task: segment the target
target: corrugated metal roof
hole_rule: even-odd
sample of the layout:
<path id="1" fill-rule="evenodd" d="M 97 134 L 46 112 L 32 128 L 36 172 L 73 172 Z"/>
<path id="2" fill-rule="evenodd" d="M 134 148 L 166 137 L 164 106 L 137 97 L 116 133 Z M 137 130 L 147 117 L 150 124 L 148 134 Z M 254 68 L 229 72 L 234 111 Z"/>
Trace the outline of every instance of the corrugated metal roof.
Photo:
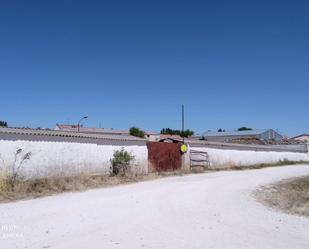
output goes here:
<path id="1" fill-rule="evenodd" d="M 0 128 L 0 133 L 15 134 L 31 135 L 50 136 L 68 137 L 83 138 L 103 139 L 108 140 L 129 141 L 144 141 L 145 139 L 140 138 L 128 135 L 106 134 L 94 134 L 88 133 L 74 132 L 70 132 L 58 130 L 59 131 L 42 129 L 20 128 Z"/>
<path id="2" fill-rule="evenodd" d="M 253 130 L 239 131 L 221 132 L 206 132 L 201 135 L 205 137 L 210 136 L 252 136 L 259 135 L 266 132 L 270 130 L 271 129 L 263 129 L 259 130 Z"/>
<path id="3" fill-rule="evenodd" d="M 127 135 L 131 134 L 129 130 L 115 130 L 111 128 L 96 128 L 86 127 L 80 126 L 79 131 L 81 133 L 95 133 L 110 134 Z M 56 125 L 57 130 L 58 130 L 70 132 L 77 132 L 78 130 L 78 125 L 57 124 Z M 149 131 L 145 131 L 145 134 L 147 135 L 151 135 L 160 134 L 157 132 Z"/>
<path id="4" fill-rule="evenodd" d="M 308 136 L 309 138 L 309 134 L 303 134 L 290 138 L 292 139 L 299 138 L 304 136 L 304 137 Z"/>
<path id="5" fill-rule="evenodd" d="M 195 140 L 185 139 L 185 143 L 187 143 L 191 146 L 200 147 L 205 147 L 221 149 L 240 150 L 263 151 L 282 151 L 293 152 L 308 153 L 308 148 L 305 144 L 299 145 L 267 145 L 245 144 L 236 144 L 232 143 L 218 142 L 199 140 Z"/>

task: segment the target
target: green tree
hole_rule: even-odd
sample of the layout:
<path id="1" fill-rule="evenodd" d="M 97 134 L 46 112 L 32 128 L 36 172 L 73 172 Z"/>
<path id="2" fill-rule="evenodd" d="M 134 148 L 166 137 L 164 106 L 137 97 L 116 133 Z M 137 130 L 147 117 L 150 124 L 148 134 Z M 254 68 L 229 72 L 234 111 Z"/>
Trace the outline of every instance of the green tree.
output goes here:
<path id="1" fill-rule="evenodd" d="M 218 132 L 225 132 L 227 130 L 220 128 L 219 127 Z"/>
<path id="2" fill-rule="evenodd" d="M 182 137 L 188 137 L 194 135 L 194 132 L 193 131 L 188 129 L 184 131 L 171 129 L 172 128 L 164 128 L 159 132 L 162 134 L 177 135 L 181 136 Z"/>
<path id="3" fill-rule="evenodd" d="M 130 135 L 142 138 L 146 137 L 145 136 L 145 132 L 142 130 L 136 127 L 131 127 L 130 130 Z"/>
<path id="4" fill-rule="evenodd" d="M 0 119 L 0 127 L 7 127 L 7 122 L 5 121 L 1 121 Z"/>
<path id="5" fill-rule="evenodd" d="M 249 128 L 244 126 L 239 128 L 238 127 L 238 131 L 243 131 L 252 130 L 252 128 Z"/>

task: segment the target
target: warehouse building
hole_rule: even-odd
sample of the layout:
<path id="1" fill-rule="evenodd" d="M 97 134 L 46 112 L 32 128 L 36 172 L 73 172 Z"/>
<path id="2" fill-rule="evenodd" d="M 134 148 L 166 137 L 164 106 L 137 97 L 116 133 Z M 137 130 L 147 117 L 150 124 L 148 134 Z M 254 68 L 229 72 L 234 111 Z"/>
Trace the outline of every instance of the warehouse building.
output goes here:
<path id="1" fill-rule="evenodd" d="M 222 132 L 206 132 L 202 134 L 202 139 L 209 140 L 207 141 L 227 142 L 233 140 L 241 139 L 270 140 L 276 140 L 274 141 L 282 140 L 284 137 L 280 134 L 272 129 L 265 129 L 263 130 L 248 130 L 242 131 Z"/>

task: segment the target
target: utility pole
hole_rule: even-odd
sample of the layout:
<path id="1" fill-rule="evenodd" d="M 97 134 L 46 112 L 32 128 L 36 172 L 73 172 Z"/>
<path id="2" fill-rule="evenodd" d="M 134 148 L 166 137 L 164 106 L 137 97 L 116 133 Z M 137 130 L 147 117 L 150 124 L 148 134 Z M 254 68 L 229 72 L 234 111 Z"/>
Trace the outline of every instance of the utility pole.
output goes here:
<path id="1" fill-rule="evenodd" d="M 184 144 L 184 106 L 182 103 L 182 128 L 183 142 Z"/>

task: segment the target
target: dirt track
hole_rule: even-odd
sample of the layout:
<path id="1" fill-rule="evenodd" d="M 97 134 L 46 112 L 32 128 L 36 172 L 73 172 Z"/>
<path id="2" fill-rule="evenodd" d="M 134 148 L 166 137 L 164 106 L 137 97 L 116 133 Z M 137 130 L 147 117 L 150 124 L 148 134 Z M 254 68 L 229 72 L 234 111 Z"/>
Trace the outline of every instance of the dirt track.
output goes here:
<path id="1" fill-rule="evenodd" d="M 104 248 L 109 249 L 116 248 L 131 249 L 142 248 L 195 249 L 216 248 L 221 249 L 228 248 L 295 249 L 309 249 L 309 219 L 282 213 L 267 207 L 255 201 L 250 193 L 259 186 L 286 178 L 304 175 L 309 175 L 309 164 L 299 166 L 288 166 L 246 171 L 234 171 L 166 178 L 153 181 L 96 190 L 73 194 L 69 193 L 40 199 L 4 204 L 0 204 L 0 242 L 1 248 L 26 248 L 33 249 L 42 248 L 81 249 L 88 248 L 95 249 Z"/>

